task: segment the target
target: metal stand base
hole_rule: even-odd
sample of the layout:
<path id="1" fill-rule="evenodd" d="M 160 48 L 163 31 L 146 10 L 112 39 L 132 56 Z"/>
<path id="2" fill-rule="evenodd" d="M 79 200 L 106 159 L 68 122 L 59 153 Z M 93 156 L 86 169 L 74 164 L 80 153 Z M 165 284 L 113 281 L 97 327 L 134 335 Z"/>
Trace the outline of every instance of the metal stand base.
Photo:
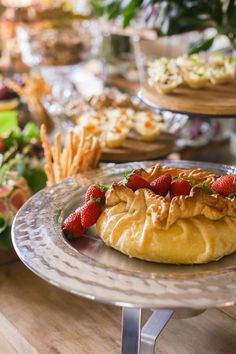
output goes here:
<path id="1" fill-rule="evenodd" d="M 121 354 L 154 354 L 155 348 L 155 343 L 157 338 L 173 314 L 173 310 L 158 310 L 154 311 L 145 324 L 141 330 L 141 320 L 142 310 L 135 308 L 123 308 L 122 323 L 122 337 Z"/>

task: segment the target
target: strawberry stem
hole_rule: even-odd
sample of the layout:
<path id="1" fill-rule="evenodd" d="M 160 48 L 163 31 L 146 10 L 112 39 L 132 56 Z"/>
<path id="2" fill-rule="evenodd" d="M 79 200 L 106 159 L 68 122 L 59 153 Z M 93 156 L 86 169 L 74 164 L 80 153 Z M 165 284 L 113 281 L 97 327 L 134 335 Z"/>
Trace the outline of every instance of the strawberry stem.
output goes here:
<path id="1" fill-rule="evenodd" d="M 101 205 L 103 204 L 101 198 L 96 198 L 91 195 L 90 196 L 90 200 L 91 200 L 96 203 L 96 204 Z"/>

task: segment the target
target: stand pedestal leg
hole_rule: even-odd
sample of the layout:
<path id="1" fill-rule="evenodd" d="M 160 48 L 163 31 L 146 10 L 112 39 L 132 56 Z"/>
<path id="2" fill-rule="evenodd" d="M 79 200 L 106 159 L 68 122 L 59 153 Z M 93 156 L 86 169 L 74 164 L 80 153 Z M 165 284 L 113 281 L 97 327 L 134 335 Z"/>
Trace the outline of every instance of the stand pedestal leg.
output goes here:
<path id="1" fill-rule="evenodd" d="M 123 308 L 122 319 L 122 337 L 121 354 L 154 354 L 155 348 L 155 343 L 157 338 L 173 314 L 173 310 L 156 310 L 149 318 L 144 326 L 141 331 L 141 309 L 131 308 Z"/>
<path id="2" fill-rule="evenodd" d="M 141 336 L 141 354 L 154 354 L 155 350 L 155 343 L 157 338 L 171 317 L 174 311 L 170 310 L 157 310 L 153 312 L 153 313 L 149 318 L 146 323 L 142 329 Z"/>
<path id="3" fill-rule="evenodd" d="M 140 352 L 140 344 L 141 322 L 141 309 L 131 308 L 123 308 L 122 317 L 122 337 L 121 354 L 139 354 Z"/>

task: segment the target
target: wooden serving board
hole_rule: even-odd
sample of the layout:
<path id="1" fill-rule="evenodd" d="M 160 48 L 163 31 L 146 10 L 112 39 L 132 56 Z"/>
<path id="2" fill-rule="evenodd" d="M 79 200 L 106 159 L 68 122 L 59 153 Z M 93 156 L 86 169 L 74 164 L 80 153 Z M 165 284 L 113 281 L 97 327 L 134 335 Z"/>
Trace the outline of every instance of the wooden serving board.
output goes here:
<path id="1" fill-rule="evenodd" d="M 163 157 L 167 155 L 172 152 L 174 144 L 174 139 L 173 135 L 166 133 L 162 133 L 157 139 L 156 141 L 143 141 L 139 139 L 134 135 L 130 136 L 124 142 L 121 147 L 115 148 L 114 149 L 106 148 L 103 150 L 101 158 L 102 161 L 109 161 L 122 162 L 137 161 L 153 159 Z"/>
<path id="2" fill-rule="evenodd" d="M 203 88 L 199 89 L 192 89 L 184 85 L 179 86 L 172 94 L 161 94 L 155 89 L 146 83 L 141 87 L 142 96 L 161 108 L 165 108 L 172 111 L 204 115 L 236 116 L 236 79 L 233 82 L 220 85 L 214 85 L 210 84 Z"/>

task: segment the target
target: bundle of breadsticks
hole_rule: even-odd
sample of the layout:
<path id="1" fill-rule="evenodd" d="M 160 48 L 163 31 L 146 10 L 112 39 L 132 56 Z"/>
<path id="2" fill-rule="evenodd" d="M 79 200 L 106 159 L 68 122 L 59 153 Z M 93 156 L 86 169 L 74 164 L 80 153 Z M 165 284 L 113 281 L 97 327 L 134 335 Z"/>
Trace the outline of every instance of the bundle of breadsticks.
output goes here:
<path id="1" fill-rule="evenodd" d="M 85 134 L 85 129 L 81 129 L 81 132 L 71 131 L 68 132 L 65 138 L 64 146 L 62 149 L 62 138 L 60 133 L 56 133 L 54 137 L 54 143 L 52 146 L 48 141 L 45 124 L 41 128 L 40 133 L 45 156 L 45 170 L 48 180 L 48 185 L 54 184 L 70 176 L 73 176 L 79 173 L 96 168 L 96 167 L 101 156 L 103 145 L 103 136 L 97 137 Z"/>

